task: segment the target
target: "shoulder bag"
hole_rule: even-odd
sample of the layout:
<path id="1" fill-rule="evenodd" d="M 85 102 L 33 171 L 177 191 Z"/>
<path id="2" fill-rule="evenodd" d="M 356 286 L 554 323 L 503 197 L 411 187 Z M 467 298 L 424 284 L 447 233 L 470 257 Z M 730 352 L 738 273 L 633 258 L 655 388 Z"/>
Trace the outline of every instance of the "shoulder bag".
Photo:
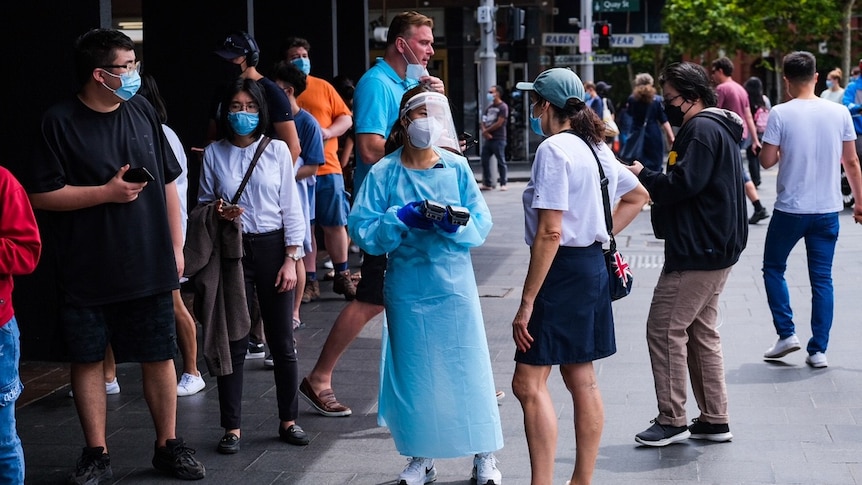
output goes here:
<path id="1" fill-rule="evenodd" d="M 247 184 L 258 161 L 263 152 L 272 139 L 264 135 L 254 153 L 249 166 L 235 194 L 232 198 L 230 202 L 231 205 L 236 205 Z"/>
<path id="2" fill-rule="evenodd" d="M 609 278 L 609 291 L 612 302 L 626 296 L 631 292 L 633 284 L 633 277 L 630 266 L 622 255 L 617 249 L 613 232 L 613 226 L 608 189 L 609 182 L 605 174 L 596 152 L 592 145 L 582 137 L 570 130 L 570 132 L 581 138 L 592 152 L 597 163 L 603 202 L 606 228 L 610 239 L 608 249 L 604 249 L 604 256 Z"/>

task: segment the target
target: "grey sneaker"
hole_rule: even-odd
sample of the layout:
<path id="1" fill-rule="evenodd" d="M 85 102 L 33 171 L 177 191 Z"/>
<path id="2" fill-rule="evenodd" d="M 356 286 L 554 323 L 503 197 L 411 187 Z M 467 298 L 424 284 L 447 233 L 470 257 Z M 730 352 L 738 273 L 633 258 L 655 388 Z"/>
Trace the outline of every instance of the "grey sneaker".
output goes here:
<path id="1" fill-rule="evenodd" d="M 795 334 L 783 339 L 779 338 L 773 346 L 764 353 L 764 359 L 778 359 L 790 353 L 801 349 L 801 345 L 798 338 Z"/>
<path id="2" fill-rule="evenodd" d="M 108 454 L 104 452 L 104 447 L 84 447 L 81 456 L 77 462 L 75 471 L 68 476 L 66 483 L 70 485 L 95 485 L 112 480 L 113 475 L 110 463 L 110 458 Z"/>
<path id="3" fill-rule="evenodd" d="M 202 463 L 201 463 L 194 458 L 195 450 L 186 446 L 182 438 L 173 439 L 168 439 L 165 447 L 155 447 L 152 465 L 156 469 L 171 475 L 178 479 L 189 480 L 197 480 L 205 478 L 205 469 Z"/>
<path id="4" fill-rule="evenodd" d="M 422 485 L 436 481 L 437 474 L 433 459 L 417 457 L 408 459 L 408 464 L 399 476 L 398 485 Z"/>
<path id="5" fill-rule="evenodd" d="M 824 368 L 828 366 L 827 360 L 825 354 L 822 352 L 817 352 L 808 356 L 805 361 L 808 365 L 814 368 Z"/>
<path id="6" fill-rule="evenodd" d="M 691 434 L 687 426 L 676 427 L 668 425 L 663 425 L 652 419 L 653 425 L 646 430 L 636 435 L 635 441 L 645 446 L 662 447 L 670 444 L 688 439 Z"/>

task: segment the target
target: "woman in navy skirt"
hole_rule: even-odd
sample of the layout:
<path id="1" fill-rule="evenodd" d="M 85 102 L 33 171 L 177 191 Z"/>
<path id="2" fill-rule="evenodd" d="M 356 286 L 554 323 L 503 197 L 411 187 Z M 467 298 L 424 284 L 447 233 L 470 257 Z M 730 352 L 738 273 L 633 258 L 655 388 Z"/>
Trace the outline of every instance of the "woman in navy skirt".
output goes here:
<path id="1" fill-rule="evenodd" d="M 531 257 L 520 306 L 513 321 L 513 337 L 517 348 L 512 388 L 523 409 L 533 484 L 552 484 L 557 432 L 556 413 L 546 384 L 552 366 L 556 364 L 573 398 L 576 447 L 575 467 L 571 477 L 571 485 L 590 483 L 595 465 L 604 420 L 603 407 L 592 361 L 609 356 L 616 351 L 607 273 L 601 244 L 609 241 L 595 150 L 608 182 L 610 201 L 620 200 L 613 214 L 615 233 L 629 224 L 648 200 L 647 192 L 625 167 L 616 161 L 612 151 L 603 141 L 604 123 L 584 102 L 585 95 L 582 81 L 569 69 L 555 68 L 541 73 L 533 83 L 518 83 L 517 89 L 529 91 L 531 96 L 530 119 L 533 131 L 547 138 L 538 147 L 532 169 L 531 179 L 523 195 L 526 225 L 525 238 L 531 249 Z"/>

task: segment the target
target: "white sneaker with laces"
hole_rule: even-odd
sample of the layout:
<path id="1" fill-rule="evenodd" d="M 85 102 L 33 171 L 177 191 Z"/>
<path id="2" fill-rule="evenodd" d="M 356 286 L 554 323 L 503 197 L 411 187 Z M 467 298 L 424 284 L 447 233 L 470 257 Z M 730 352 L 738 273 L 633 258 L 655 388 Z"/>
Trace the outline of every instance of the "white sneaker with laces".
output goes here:
<path id="1" fill-rule="evenodd" d="M 120 387 L 116 377 L 110 382 L 106 382 L 106 394 L 111 395 L 120 394 Z"/>
<path id="2" fill-rule="evenodd" d="M 189 396 L 197 393 L 205 388 L 206 384 L 204 380 L 200 374 L 196 376 L 188 373 L 183 373 L 180 381 L 177 387 L 177 396 Z"/>
<path id="3" fill-rule="evenodd" d="M 795 334 L 783 339 L 779 338 L 773 346 L 764 353 L 764 359 L 778 359 L 790 353 L 801 349 L 801 345 L 798 338 Z"/>
<path id="4" fill-rule="evenodd" d="M 805 363 L 814 368 L 824 368 L 828 366 L 827 360 L 825 354 L 822 352 L 817 352 L 807 357 Z"/>
<path id="5" fill-rule="evenodd" d="M 408 464 L 399 476 L 398 485 L 422 485 L 436 481 L 437 474 L 433 459 L 417 457 L 408 458 Z"/>
<path id="6" fill-rule="evenodd" d="M 474 455 L 472 477 L 476 482 L 477 485 L 502 485 L 502 474 L 496 466 L 497 461 L 492 452 L 478 454 Z"/>

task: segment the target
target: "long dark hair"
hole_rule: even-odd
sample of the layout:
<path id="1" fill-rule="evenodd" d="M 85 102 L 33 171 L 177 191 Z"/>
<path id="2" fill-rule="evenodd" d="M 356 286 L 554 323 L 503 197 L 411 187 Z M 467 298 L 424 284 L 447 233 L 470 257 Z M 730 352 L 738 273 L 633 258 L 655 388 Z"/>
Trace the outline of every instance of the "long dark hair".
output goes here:
<path id="1" fill-rule="evenodd" d="M 254 80 L 245 78 L 237 78 L 225 91 L 220 107 L 219 119 L 220 131 L 230 138 L 236 134 L 228 121 L 228 114 L 230 110 L 230 106 L 236 94 L 243 91 L 247 92 L 254 101 L 259 107 L 259 121 L 257 127 L 249 136 L 256 138 L 260 137 L 267 129 L 269 122 L 269 117 L 268 108 L 264 92 L 260 85 Z"/>
<path id="2" fill-rule="evenodd" d="M 744 87 L 749 97 L 750 111 L 754 114 L 758 108 L 765 106 L 762 80 L 755 76 L 751 76 L 744 84 Z"/>
<path id="3" fill-rule="evenodd" d="M 603 121 L 594 110 L 588 107 L 584 101 L 576 98 L 569 98 L 563 108 L 560 108 L 551 103 L 549 103 L 554 118 L 561 123 L 570 122 L 572 130 L 579 136 L 596 144 L 603 142 L 606 128 Z M 533 91 L 534 100 L 541 102 L 547 101 L 537 92 Z"/>

